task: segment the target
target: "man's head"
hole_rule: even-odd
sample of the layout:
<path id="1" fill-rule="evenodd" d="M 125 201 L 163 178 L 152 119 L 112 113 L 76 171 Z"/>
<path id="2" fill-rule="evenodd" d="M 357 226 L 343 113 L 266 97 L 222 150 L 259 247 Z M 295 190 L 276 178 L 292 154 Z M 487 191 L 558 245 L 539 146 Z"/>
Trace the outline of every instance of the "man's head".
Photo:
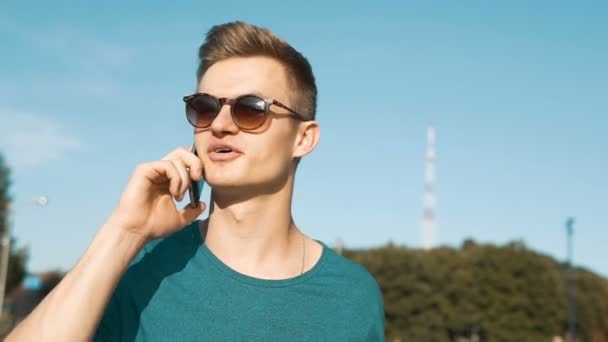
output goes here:
<path id="1" fill-rule="evenodd" d="M 317 90 L 311 66 L 305 57 L 286 42 L 267 29 L 240 22 L 234 22 L 215 26 L 208 33 L 206 39 L 199 49 L 199 56 L 200 62 L 197 72 L 197 77 L 199 82 L 207 70 L 217 62 L 231 58 L 240 57 L 264 56 L 277 60 L 285 69 L 290 89 L 293 97 L 291 101 L 294 105 L 294 109 L 308 118 L 314 120 L 316 113 L 316 106 Z"/>
<path id="2" fill-rule="evenodd" d="M 282 187 L 293 174 L 299 159 L 313 150 L 319 139 L 319 128 L 314 120 L 316 108 L 316 86 L 310 63 L 291 46 L 268 30 L 240 22 L 234 22 L 213 27 L 208 33 L 205 41 L 199 50 L 200 64 L 198 71 L 198 93 L 209 94 L 208 102 L 225 97 L 227 104 L 222 100 L 217 102 L 221 107 L 218 114 L 207 127 L 196 129 L 196 142 L 199 154 L 204 163 L 207 182 L 215 188 L 248 187 L 255 190 Z M 242 110 L 231 101 L 244 95 L 257 95 L 269 103 L 268 116 L 261 126 L 254 129 L 245 129 L 242 124 L 237 125 L 231 117 L 235 110 Z"/>

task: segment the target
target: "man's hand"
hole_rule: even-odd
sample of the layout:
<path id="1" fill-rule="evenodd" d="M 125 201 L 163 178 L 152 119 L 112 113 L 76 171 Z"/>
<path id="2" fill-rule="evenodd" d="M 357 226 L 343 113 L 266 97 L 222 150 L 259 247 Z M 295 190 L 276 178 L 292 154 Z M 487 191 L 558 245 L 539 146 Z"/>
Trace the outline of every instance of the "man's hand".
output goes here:
<path id="1" fill-rule="evenodd" d="M 180 147 L 171 152 L 161 160 L 139 164 L 135 169 L 121 196 L 118 205 L 112 213 L 108 221 L 117 226 L 147 241 L 165 236 L 186 226 L 198 217 L 205 210 L 206 206 L 202 201 L 197 207 L 186 205 L 185 209 L 177 210 L 174 199 L 181 202 L 192 180 L 198 181 L 202 179 L 203 165 L 200 159 L 187 149 Z"/>
<path id="2" fill-rule="evenodd" d="M 6 341 L 89 341 L 93 338 L 104 311 L 118 282 L 131 262 L 148 240 L 165 236 L 186 226 L 198 217 L 205 209 L 205 203 L 195 207 L 188 206 L 181 211 L 176 208 L 173 198 L 181 200 L 192 179 L 199 181 L 202 177 L 203 164 L 196 155 L 183 148 L 178 148 L 161 160 L 138 165 L 124 190 L 117 206 L 106 223 L 100 229 L 86 252 L 62 280 L 26 318 L 7 336 Z"/>

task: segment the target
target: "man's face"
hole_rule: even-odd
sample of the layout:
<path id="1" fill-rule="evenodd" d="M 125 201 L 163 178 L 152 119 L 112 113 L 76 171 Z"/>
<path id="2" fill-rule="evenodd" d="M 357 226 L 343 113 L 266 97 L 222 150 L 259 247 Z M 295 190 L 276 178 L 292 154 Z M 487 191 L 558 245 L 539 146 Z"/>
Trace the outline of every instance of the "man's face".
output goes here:
<path id="1" fill-rule="evenodd" d="M 250 188 L 254 191 L 280 187 L 293 171 L 294 144 L 298 129 L 298 121 L 291 118 L 287 111 L 275 105 L 270 107 L 271 113 L 263 126 L 253 131 L 241 131 L 232 120 L 229 105 L 224 105 L 209 128 L 195 130 L 195 137 L 198 153 L 205 166 L 205 180 L 216 190 L 235 188 Z M 207 93 L 219 98 L 223 97 L 234 98 L 246 94 L 254 94 L 273 99 L 293 108 L 291 92 L 284 68 L 280 63 L 273 59 L 265 57 L 237 57 L 217 62 L 208 69 L 199 83 L 198 92 Z M 226 143 L 237 150 L 229 153 L 216 149 Z"/>

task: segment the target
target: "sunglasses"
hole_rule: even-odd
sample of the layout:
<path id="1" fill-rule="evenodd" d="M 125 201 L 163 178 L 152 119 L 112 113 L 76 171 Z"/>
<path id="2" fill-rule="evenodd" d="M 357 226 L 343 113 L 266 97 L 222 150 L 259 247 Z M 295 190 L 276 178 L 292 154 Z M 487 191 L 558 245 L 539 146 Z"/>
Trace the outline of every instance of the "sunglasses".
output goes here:
<path id="1" fill-rule="evenodd" d="M 186 105 L 186 116 L 189 123 L 196 128 L 205 128 L 209 127 L 220 112 L 222 107 L 227 104 L 230 105 L 230 111 L 232 119 L 236 126 L 243 130 L 253 130 L 262 126 L 266 121 L 269 115 L 271 105 L 275 105 L 287 110 L 296 118 L 303 121 L 307 121 L 308 119 L 280 102 L 273 99 L 269 99 L 254 95 L 242 95 L 234 99 L 224 98 L 218 98 L 206 93 L 197 93 L 183 98 Z"/>

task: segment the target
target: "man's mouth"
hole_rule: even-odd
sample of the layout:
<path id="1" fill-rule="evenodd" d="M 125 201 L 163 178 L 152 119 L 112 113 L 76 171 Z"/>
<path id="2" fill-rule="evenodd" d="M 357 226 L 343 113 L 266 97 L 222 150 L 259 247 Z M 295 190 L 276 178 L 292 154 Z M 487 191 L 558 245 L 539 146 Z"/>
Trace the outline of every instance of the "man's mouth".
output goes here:
<path id="1" fill-rule="evenodd" d="M 216 162 L 225 161 L 229 161 L 238 157 L 243 153 L 229 145 L 219 144 L 214 146 L 210 146 L 208 154 L 211 161 Z"/>
<path id="2" fill-rule="evenodd" d="M 211 161 L 216 162 L 225 161 L 229 161 L 239 157 L 242 153 L 238 148 L 226 142 L 220 141 L 215 141 L 210 144 L 207 151 L 209 157 Z"/>

